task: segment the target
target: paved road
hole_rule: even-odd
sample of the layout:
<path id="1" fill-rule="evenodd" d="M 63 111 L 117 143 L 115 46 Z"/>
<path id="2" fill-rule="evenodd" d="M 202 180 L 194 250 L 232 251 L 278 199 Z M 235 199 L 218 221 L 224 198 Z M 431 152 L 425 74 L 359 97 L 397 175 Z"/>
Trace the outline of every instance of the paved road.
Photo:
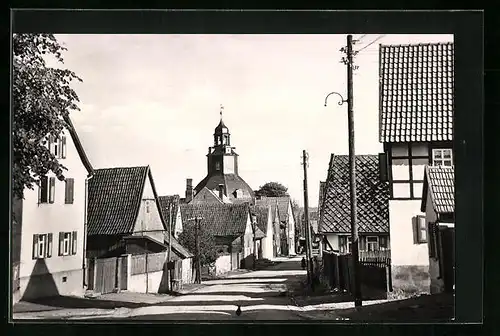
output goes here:
<path id="1" fill-rule="evenodd" d="M 300 264 L 301 257 L 291 259 L 285 258 L 279 259 L 280 263 L 263 270 L 234 275 L 221 280 L 204 281 L 205 286 L 193 292 L 156 305 L 128 310 L 105 318 L 121 318 L 143 320 L 274 320 L 303 319 L 300 308 L 295 306 L 290 298 L 286 294 L 288 287 L 305 279 L 306 272 L 301 269 Z M 235 313 L 238 305 L 241 307 L 242 313 L 239 317 Z"/>

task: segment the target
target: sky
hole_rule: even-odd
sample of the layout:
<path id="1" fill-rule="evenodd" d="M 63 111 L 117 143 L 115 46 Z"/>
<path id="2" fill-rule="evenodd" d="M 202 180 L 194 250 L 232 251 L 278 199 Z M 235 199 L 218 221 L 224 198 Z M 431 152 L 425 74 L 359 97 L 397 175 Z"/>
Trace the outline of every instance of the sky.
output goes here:
<path id="1" fill-rule="evenodd" d="M 208 147 L 213 145 L 213 132 L 220 119 L 220 104 L 224 106 L 223 119 L 231 134 L 231 142 L 239 156 L 239 175 L 255 190 L 269 181 L 283 183 L 293 199 L 303 206 L 303 183 L 302 150 L 309 153 L 308 178 L 309 207 L 317 206 L 319 195 L 319 182 L 325 180 L 330 154 L 348 154 L 347 103 L 339 107 L 337 96 L 329 96 L 328 107 L 324 106 L 325 96 L 333 90 L 347 97 L 346 66 L 340 62 L 343 55 L 340 49 L 346 45 L 346 35 L 77 35 L 70 35 L 55 35 L 68 50 L 64 54 L 64 66 L 82 78 L 83 82 L 72 85 L 80 98 L 80 111 L 71 112 L 71 117 L 88 156 L 94 168 L 102 168 L 150 165 L 158 195 L 185 194 L 186 178 L 192 178 L 194 186 L 206 176 Z M 357 68 L 353 77 L 353 102 L 356 154 L 377 154 L 383 150 L 378 138 L 378 44 L 404 44 L 454 41 L 452 35 L 368 35 L 354 35 Z"/>

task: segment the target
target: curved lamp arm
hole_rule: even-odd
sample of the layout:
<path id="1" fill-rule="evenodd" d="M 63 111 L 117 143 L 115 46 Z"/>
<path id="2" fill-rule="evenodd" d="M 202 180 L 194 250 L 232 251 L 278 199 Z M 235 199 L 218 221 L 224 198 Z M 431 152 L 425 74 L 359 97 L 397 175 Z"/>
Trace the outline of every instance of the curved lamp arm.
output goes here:
<path id="1" fill-rule="evenodd" d="M 348 100 L 344 99 L 342 95 L 340 93 L 336 92 L 331 92 L 325 97 L 325 101 L 324 105 L 326 108 L 327 104 L 327 101 L 330 95 L 331 96 L 333 94 L 338 95 L 340 99 L 338 102 L 338 105 L 342 105 L 344 103 L 348 102 Z"/>

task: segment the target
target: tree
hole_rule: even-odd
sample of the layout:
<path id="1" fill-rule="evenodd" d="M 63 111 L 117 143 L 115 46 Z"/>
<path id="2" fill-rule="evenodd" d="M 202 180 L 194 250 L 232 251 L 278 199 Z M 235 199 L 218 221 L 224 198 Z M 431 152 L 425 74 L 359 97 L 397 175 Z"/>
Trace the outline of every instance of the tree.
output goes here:
<path id="1" fill-rule="evenodd" d="M 258 196 L 277 197 L 288 196 L 287 190 L 289 189 L 280 183 L 276 182 L 268 182 L 262 186 L 256 191 L 256 195 Z"/>
<path id="2" fill-rule="evenodd" d="M 202 266 L 209 265 L 216 261 L 218 254 L 215 237 L 206 230 L 201 223 L 200 227 L 198 231 L 199 235 L 200 258 L 200 262 Z M 179 243 L 190 251 L 195 254 L 196 250 L 196 240 L 195 236 L 196 232 L 195 227 L 195 221 L 189 223 L 183 227 L 183 232 L 179 236 Z"/>
<path id="3" fill-rule="evenodd" d="M 57 68 L 47 66 L 46 60 L 53 58 L 60 64 L 64 64 L 62 53 L 67 49 L 60 45 L 54 36 L 50 34 L 13 34 L 12 46 L 13 52 L 12 93 L 13 120 L 12 131 L 13 161 L 12 173 L 14 197 L 22 199 L 24 188 L 33 189 L 40 181 L 40 177 L 51 171 L 57 176 L 59 180 L 64 180 L 63 170 L 67 170 L 49 150 L 47 143 L 48 136 L 58 137 L 67 126 L 66 121 L 71 110 L 80 110 L 76 104 L 79 100 L 77 95 L 70 85 L 73 80 L 83 81 L 75 73 L 67 69 Z"/>

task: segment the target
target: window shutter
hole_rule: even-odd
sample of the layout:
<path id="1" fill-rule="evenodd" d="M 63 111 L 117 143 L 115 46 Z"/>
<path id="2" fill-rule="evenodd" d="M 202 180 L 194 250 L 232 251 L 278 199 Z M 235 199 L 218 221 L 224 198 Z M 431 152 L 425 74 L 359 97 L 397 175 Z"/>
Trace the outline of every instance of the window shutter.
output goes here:
<path id="1" fill-rule="evenodd" d="M 32 259 L 34 259 L 32 260 L 37 259 L 38 255 L 38 234 L 33 234 L 33 242 Z"/>
<path id="2" fill-rule="evenodd" d="M 47 236 L 46 253 L 46 257 L 49 258 L 52 256 L 52 240 L 53 234 L 51 233 L 50 232 Z"/>
<path id="3" fill-rule="evenodd" d="M 72 234 L 72 255 L 75 255 L 77 252 L 77 231 L 73 231 Z"/>
<path id="4" fill-rule="evenodd" d="M 74 178 L 70 178 L 69 181 L 69 203 L 72 204 L 73 204 L 74 200 Z"/>
<path id="5" fill-rule="evenodd" d="M 365 236 L 358 236 L 359 242 L 359 250 L 364 251 L 367 249 L 366 238 Z"/>
<path id="6" fill-rule="evenodd" d="M 55 195 L 55 177 L 50 177 L 49 182 L 49 203 L 54 203 Z"/>
<path id="7" fill-rule="evenodd" d="M 61 139 L 61 158 L 66 158 L 66 136 L 62 136 Z"/>
<path id="8" fill-rule="evenodd" d="M 418 230 L 419 228 L 419 239 L 420 243 L 424 243 L 427 242 L 427 237 L 426 218 L 423 216 L 419 216 L 418 219 L 419 219 L 418 223 L 419 225 Z"/>
<path id="9" fill-rule="evenodd" d="M 48 199 L 48 180 L 47 176 L 43 176 L 41 177 L 40 186 L 40 203 L 47 203 Z"/>
<path id="10" fill-rule="evenodd" d="M 58 255 L 61 256 L 63 255 L 64 245 L 63 247 L 64 236 L 64 232 L 59 232 L 59 244 Z"/>
<path id="11" fill-rule="evenodd" d="M 387 154 L 385 153 L 379 153 L 378 157 L 379 163 L 379 177 L 381 182 L 387 182 L 388 180 L 388 165 Z"/>
<path id="12" fill-rule="evenodd" d="M 54 148 L 53 150 L 54 144 L 54 137 L 51 135 L 49 135 L 48 140 L 48 148 L 51 154 L 55 153 L 54 152 Z"/>

